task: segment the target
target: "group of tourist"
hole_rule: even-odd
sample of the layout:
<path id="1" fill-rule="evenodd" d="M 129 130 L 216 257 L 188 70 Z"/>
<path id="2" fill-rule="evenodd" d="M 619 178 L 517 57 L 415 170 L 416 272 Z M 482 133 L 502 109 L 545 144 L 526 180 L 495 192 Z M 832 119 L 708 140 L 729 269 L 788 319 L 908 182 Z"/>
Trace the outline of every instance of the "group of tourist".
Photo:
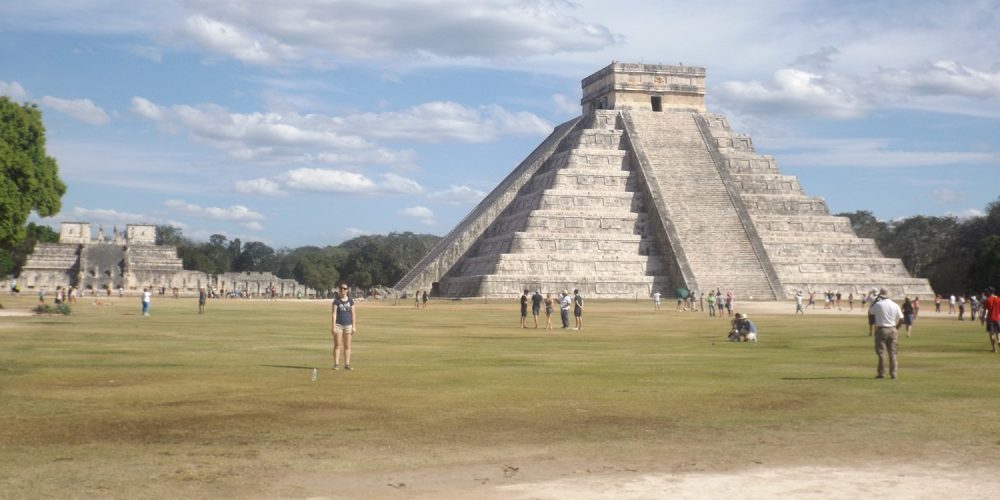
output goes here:
<path id="1" fill-rule="evenodd" d="M 75 287 L 69 287 L 57 286 L 54 297 L 54 302 L 56 306 L 63 304 L 75 304 L 79 296 L 79 290 Z M 39 289 L 38 297 L 40 305 L 45 303 L 46 297 L 46 293 L 44 287 Z"/>
<path id="2" fill-rule="evenodd" d="M 947 314 L 957 314 L 957 319 L 961 321 L 965 321 L 965 314 L 968 309 L 969 315 L 969 320 L 974 321 L 978 318 L 981 322 L 985 322 L 984 314 L 985 310 L 985 302 L 987 299 L 985 292 L 980 294 L 968 293 L 956 295 L 952 293 L 948 298 L 948 309 Z M 935 311 L 940 313 L 943 299 L 941 295 L 935 295 Z"/>
<path id="3" fill-rule="evenodd" d="M 898 375 L 898 333 L 901 326 L 906 326 L 906 335 L 910 336 L 913 324 L 919 312 L 919 300 L 905 297 L 902 306 L 889 299 L 889 291 L 882 287 L 872 299 L 872 306 L 868 309 L 869 323 L 869 336 L 874 332 L 876 352 L 878 359 L 876 379 L 884 379 L 886 372 L 886 358 L 888 358 L 888 373 L 891 379 L 896 379 Z M 975 320 L 977 312 L 987 332 L 993 354 L 1000 350 L 1000 298 L 993 287 L 989 287 L 976 299 L 977 309 L 970 319 Z M 936 311 L 940 311 L 941 296 L 936 296 L 935 301 Z M 949 300 L 956 301 L 953 295 Z"/>
<path id="4" fill-rule="evenodd" d="M 529 297 L 530 289 L 524 289 L 520 301 L 521 324 L 522 328 L 527 328 L 528 307 L 530 303 L 534 327 L 538 329 L 538 320 L 543 304 L 546 317 L 546 329 L 552 329 L 552 316 L 555 306 L 559 306 L 562 325 L 562 329 L 570 329 L 569 314 L 571 308 L 575 319 L 573 330 L 583 330 L 583 316 L 584 300 L 578 289 L 574 289 L 572 298 L 566 289 L 561 291 L 558 299 L 554 299 L 551 293 L 547 293 L 544 299 L 537 288 Z"/>
<path id="5" fill-rule="evenodd" d="M 727 291 L 724 296 L 721 289 L 710 290 L 707 297 L 704 292 L 690 291 L 679 291 L 677 300 L 676 312 L 705 312 L 707 303 L 707 311 L 710 317 L 734 317 L 735 296 L 731 290 Z M 652 294 L 654 310 L 660 311 L 662 293 L 656 289 Z"/>
<path id="6" fill-rule="evenodd" d="M 425 290 L 422 291 L 418 290 L 415 294 L 415 298 L 414 307 L 418 309 L 426 309 L 428 300 L 428 292 Z"/>

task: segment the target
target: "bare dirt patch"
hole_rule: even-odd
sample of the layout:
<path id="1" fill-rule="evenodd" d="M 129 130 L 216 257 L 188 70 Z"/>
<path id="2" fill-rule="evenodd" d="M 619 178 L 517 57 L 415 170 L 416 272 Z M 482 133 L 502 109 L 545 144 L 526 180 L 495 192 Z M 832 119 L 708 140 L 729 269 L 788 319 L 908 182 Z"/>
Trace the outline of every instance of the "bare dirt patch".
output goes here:
<path id="1" fill-rule="evenodd" d="M 988 469 L 939 463 L 841 466 L 810 465 L 806 466 L 760 467 L 715 473 L 676 471 L 639 471 L 631 467 L 543 462 L 534 463 L 481 465 L 367 474 L 325 474 L 295 475 L 279 482 L 274 493 L 283 496 L 318 498 L 364 497 L 371 498 L 399 498 L 572 499 L 576 500 L 677 498 L 682 499 L 729 498 L 754 499 L 788 498 L 807 499 L 912 498 L 997 498 L 1000 493 L 1000 479 Z"/>

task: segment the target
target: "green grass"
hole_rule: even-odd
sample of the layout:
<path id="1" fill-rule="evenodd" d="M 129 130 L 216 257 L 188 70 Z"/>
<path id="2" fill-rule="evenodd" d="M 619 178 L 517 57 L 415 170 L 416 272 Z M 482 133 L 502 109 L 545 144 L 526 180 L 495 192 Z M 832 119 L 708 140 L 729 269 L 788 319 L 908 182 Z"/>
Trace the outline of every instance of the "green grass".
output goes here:
<path id="1" fill-rule="evenodd" d="M 211 300 L 206 316 L 196 315 L 196 299 L 154 298 L 152 316 L 140 317 L 138 299 L 112 299 L 113 307 L 82 299 L 70 316 L 0 317 L 0 498 L 90 496 L 237 496 L 288 493 L 269 489 L 292 474 L 366 473 L 566 458 L 654 469 L 734 469 L 755 464 L 855 464 L 889 460 L 980 462 L 1000 453 L 1000 398 L 996 398 L 998 362 L 979 325 L 925 313 L 911 339 L 902 338 L 900 380 L 874 381 L 875 358 L 864 315 L 753 315 L 762 335 L 759 344 L 725 342 L 726 321 L 666 310 L 654 314 L 647 302 L 589 302 L 583 332 L 521 330 L 515 302 L 432 301 L 427 310 L 414 310 L 410 304 L 361 304 L 352 372 L 331 372 L 328 303 Z M 6 310 L 32 308 L 33 298 L 3 299 Z M 310 382 L 312 367 L 320 369 L 318 382 Z"/>

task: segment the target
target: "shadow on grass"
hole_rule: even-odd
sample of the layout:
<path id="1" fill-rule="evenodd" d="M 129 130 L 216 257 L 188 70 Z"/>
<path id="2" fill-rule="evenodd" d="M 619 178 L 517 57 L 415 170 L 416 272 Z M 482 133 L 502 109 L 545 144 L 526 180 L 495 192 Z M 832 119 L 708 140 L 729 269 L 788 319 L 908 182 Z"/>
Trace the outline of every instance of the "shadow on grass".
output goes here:
<path id="1" fill-rule="evenodd" d="M 855 376 L 825 376 L 823 377 L 782 377 L 781 380 L 791 380 L 795 381 L 808 380 L 858 380 L 867 379 L 871 377 Z"/>
<path id="2" fill-rule="evenodd" d="M 304 366 L 282 365 L 269 365 L 265 364 L 260 366 L 267 367 L 277 368 L 296 369 L 302 369 L 311 370 L 316 367 L 308 366 Z"/>

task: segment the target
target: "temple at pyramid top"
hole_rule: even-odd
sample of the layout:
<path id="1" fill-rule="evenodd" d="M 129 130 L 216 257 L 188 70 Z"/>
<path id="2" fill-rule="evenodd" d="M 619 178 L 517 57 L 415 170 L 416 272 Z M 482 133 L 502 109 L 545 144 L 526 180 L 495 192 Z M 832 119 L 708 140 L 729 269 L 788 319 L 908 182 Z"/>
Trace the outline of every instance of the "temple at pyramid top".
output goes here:
<path id="1" fill-rule="evenodd" d="M 587 77 L 582 81 L 583 95 L 581 102 L 584 113 L 607 109 L 625 109 L 648 110 L 657 112 L 669 109 L 684 109 L 705 112 L 705 68 L 679 65 L 662 65 L 623 63 L 615 62 Z"/>
<path id="2" fill-rule="evenodd" d="M 831 216 L 824 199 L 805 194 L 796 177 L 781 174 L 773 157 L 757 153 L 749 136 L 732 131 L 725 116 L 705 110 L 705 69 L 700 67 L 613 63 L 582 80 L 582 115 L 560 125 L 409 272 L 395 287 L 408 292 L 423 290 L 444 297 L 516 297 L 526 289 L 552 293 L 579 288 L 588 297 L 631 298 L 713 290 L 732 291 L 738 298 L 754 300 L 786 299 L 801 291 L 837 291 L 860 296 L 873 288 L 886 287 L 899 296 L 932 295 L 927 280 L 910 277 L 899 259 L 885 258 L 871 239 L 856 237 L 848 218 Z"/>

